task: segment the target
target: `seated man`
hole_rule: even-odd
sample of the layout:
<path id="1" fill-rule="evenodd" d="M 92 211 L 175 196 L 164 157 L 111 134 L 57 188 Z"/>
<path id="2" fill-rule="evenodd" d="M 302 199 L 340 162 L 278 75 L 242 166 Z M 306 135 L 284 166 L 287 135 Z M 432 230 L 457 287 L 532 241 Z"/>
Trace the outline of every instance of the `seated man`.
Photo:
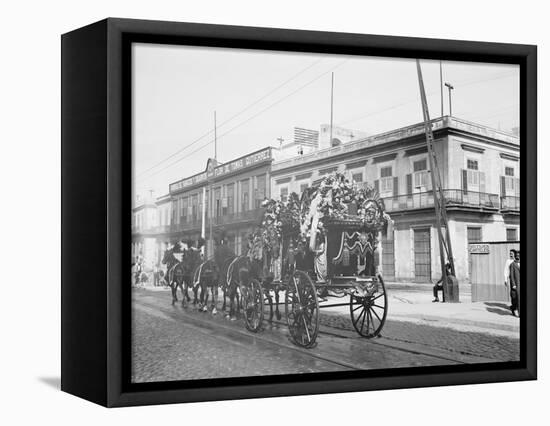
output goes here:
<path id="1" fill-rule="evenodd" d="M 443 276 L 442 276 L 433 287 L 434 300 L 431 302 L 439 302 L 438 293 L 441 290 L 443 293 Z M 448 276 L 452 274 L 451 267 L 450 263 L 446 263 L 445 267 L 446 269 L 446 275 Z"/>

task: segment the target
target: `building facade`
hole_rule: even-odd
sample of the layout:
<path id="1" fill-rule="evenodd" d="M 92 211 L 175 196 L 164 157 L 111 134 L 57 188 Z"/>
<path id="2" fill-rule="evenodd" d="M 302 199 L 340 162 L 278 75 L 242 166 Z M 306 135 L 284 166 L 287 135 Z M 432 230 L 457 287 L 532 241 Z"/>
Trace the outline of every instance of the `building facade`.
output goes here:
<path id="1" fill-rule="evenodd" d="M 384 235 L 379 246 L 379 266 L 386 279 L 408 281 L 431 282 L 440 278 L 439 251 L 427 150 L 423 123 L 414 125 L 272 163 L 272 196 L 284 198 L 291 192 L 300 192 L 314 182 L 335 171 L 343 172 L 356 181 L 369 183 L 377 189 L 395 223 L 393 235 Z M 448 224 L 451 237 L 457 278 L 462 282 L 469 281 L 469 243 L 492 241 L 519 241 L 519 137 L 452 117 L 443 117 L 433 121 L 434 145 L 442 183 L 447 203 Z"/>
<path id="2" fill-rule="evenodd" d="M 159 265 L 167 247 L 175 242 L 188 240 L 197 241 L 203 234 L 207 242 L 206 246 L 207 256 L 213 251 L 213 238 L 219 230 L 223 228 L 229 245 L 238 254 L 242 253 L 247 236 L 258 224 L 262 213 L 261 204 L 265 197 L 270 197 L 270 170 L 274 155 L 273 148 L 268 147 L 221 165 L 213 159 L 209 159 L 203 172 L 174 182 L 169 185 L 169 193 L 153 202 L 143 203 L 133 208 L 134 221 L 132 250 L 135 259 L 141 256 L 140 260 L 147 265 Z"/>

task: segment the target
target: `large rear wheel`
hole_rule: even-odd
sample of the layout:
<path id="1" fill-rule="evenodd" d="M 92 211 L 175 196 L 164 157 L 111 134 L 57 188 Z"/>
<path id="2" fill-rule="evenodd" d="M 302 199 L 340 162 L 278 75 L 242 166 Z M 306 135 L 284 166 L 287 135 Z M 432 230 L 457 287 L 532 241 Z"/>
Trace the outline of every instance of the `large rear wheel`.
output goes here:
<path id="1" fill-rule="evenodd" d="M 296 271 L 290 279 L 286 287 L 285 298 L 285 311 L 289 330 L 292 340 L 298 345 L 307 348 L 314 346 L 319 330 L 319 308 L 316 288 L 309 276 L 305 273 L 301 271 Z"/>
<path id="2" fill-rule="evenodd" d="M 350 294 L 350 311 L 352 323 L 358 334 L 364 337 L 369 338 L 379 336 L 386 319 L 388 306 L 387 299 L 387 294 L 382 276 L 379 273 L 376 277 L 372 277 L 372 281 L 368 282 Z"/>

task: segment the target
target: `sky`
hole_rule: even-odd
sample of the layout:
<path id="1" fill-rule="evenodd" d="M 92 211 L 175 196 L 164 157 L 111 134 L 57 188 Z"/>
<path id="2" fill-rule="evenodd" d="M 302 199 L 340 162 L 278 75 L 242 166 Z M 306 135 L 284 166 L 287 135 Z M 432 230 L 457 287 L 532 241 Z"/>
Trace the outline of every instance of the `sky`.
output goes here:
<path id="1" fill-rule="evenodd" d="M 157 197 L 166 194 L 170 183 L 203 171 L 208 158 L 214 156 L 214 113 L 216 117 L 218 162 L 226 162 L 267 146 L 278 146 L 277 137 L 292 142 L 294 126 L 317 130 L 330 121 L 331 74 L 334 73 L 334 125 L 375 134 L 422 122 L 422 116 L 416 64 L 413 59 L 386 58 L 187 46 L 144 44 L 135 43 L 132 48 L 132 130 L 134 195 L 146 196 L 152 190 Z M 519 125 L 519 67 L 514 65 L 442 61 L 443 81 L 452 84 L 452 110 L 453 116 L 505 131 Z M 431 118 L 441 116 L 440 68 L 438 61 L 421 60 L 421 64 Z M 449 115 L 448 89 L 444 88 L 444 114 Z"/>

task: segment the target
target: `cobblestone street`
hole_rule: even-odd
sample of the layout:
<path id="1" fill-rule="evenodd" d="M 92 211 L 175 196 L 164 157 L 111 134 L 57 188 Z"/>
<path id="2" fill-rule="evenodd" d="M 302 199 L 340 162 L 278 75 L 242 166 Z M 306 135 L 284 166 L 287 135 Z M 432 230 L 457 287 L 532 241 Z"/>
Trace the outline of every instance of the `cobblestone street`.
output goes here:
<path id="1" fill-rule="evenodd" d="M 164 381 L 209 378 L 370 369 L 510 361 L 519 359 L 519 339 L 512 337 L 480 332 L 462 331 L 450 328 L 392 319 L 391 308 L 381 337 L 369 340 L 359 337 L 353 330 L 349 316 L 332 310 L 323 311 L 320 317 L 321 328 L 316 347 L 309 349 L 299 348 L 290 341 L 284 318 L 271 324 L 264 320 L 264 329 L 255 334 L 247 331 L 242 320 L 229 321 L 220 313 L 215 316 L 197 311 L 192 305 L 184 308 L 178 303 L 172 307 L 169 292 L 164 290 L 133 289 L 133 356 L 132 381 L 138 382 Z"/>

